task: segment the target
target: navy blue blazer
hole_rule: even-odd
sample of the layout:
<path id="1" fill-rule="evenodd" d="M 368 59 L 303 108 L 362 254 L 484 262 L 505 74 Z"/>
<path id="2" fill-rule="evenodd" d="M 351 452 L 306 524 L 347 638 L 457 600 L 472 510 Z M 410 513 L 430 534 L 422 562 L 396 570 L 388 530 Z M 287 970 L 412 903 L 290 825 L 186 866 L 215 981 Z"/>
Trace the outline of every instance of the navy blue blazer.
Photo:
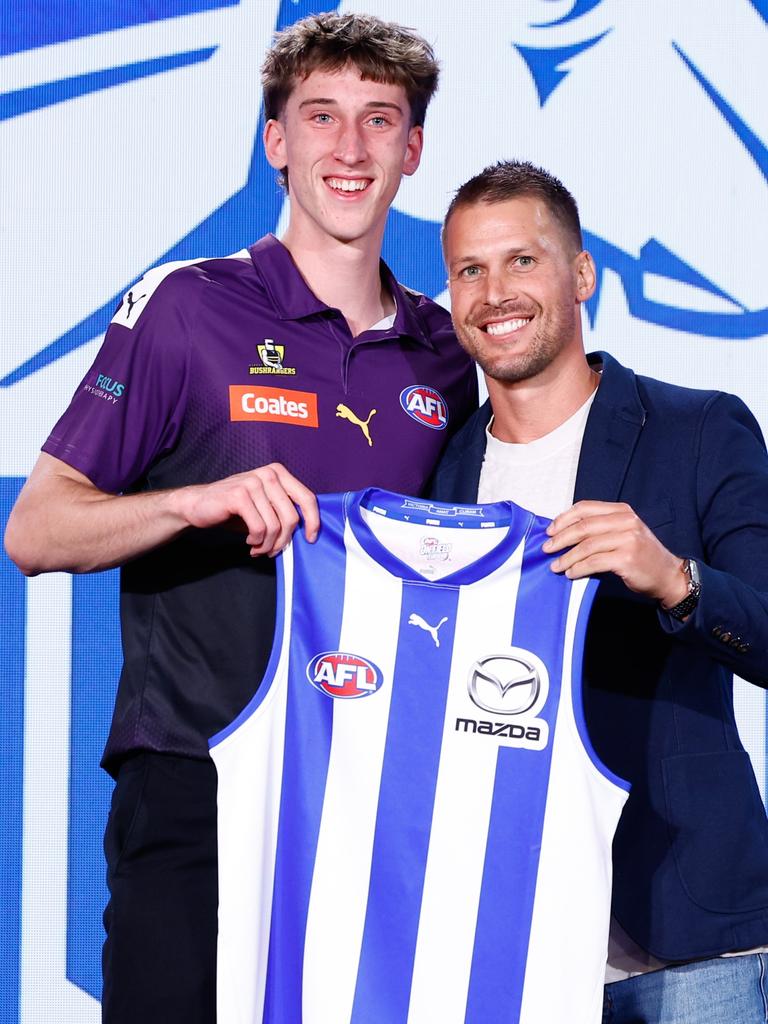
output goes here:
<path id="1" fill-rule="evenodd" d="M 733 712 L 732 673 L 768 688 L 768 459 L 759 426 L 743 402 L 731 395 L 681 388 L 636 375 L 603 352 L 588 357 L 603 364 L 602 378 L 585 428 L 574 498 L 627 502 L 670 551 L 699 561 L 703 590 L 696 611 L 684 624 L 674 620 L 652 602 L 630 592 L 615 575 L 605 574 L 590 619 L 584 659 L 585 702 L 591 738 L 604 763 L 633 784 L 615 839 L 613 911 L 621 926 L 642 947 L 664 960 L 685 960 L 768 944 L 768 824 L 751 765 L 738 736 Z M 491 406 L 486 402 L 451 441 L 436 472 L 431 496 L 444 501 L 475 502 Z"/>

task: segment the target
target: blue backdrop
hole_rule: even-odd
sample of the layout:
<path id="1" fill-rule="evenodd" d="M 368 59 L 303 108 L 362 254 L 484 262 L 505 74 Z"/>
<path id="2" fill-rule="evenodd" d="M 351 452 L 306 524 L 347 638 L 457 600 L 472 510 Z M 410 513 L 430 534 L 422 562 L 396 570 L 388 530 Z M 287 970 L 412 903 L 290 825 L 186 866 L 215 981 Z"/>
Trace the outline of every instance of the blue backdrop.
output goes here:
<path id="1" fill-rule="evenodd" d="M 586 312 L 589 347 L 606 347 L 639 371 L 694 386 L 719 387 L 740 394 L 768 427 L 766 371 L 768 324 L 764 245 L 768 232 L 767 0 L 646 0 L 642 5 L 606 0 L 483 0 L 458 6 L 437 0 L 323 3 L 312 0 L 103 0 L 93 5 L 62 0 L 10 0 L 0 26 L 0 163 L 2 167 L 4 263 L 0 296 L 0 411 L 3 441 L 0 469 L 0 514 L 3 523 L 44 439 L 93 357 L 118 299 L 145 270 L 158 263 L 235 252 L 285 222 L 284 198 L 262 153 L 259 63 L 274 31 L 318 9 L 364 10 L 416 27 L 434 44 L 444 67 L 441 88 L 427 118 L 425 156 L 418 174 L 404 182 L 389 221 L 384 256 L 403 282 L 447 302 L 439 245 L 439 225 L 453 188 L 487 163 L 502 157 L 530 158 L 560 175 L 579 200 L 588 245 L 599 266 L 599 287 Z M 0 554 L 2 832 L 0 836 L 0 1022 L 97 1021 L 104 887 L 100 843 L 111 789 L 98 767 L 120 665 L 116 574 L 26 579 Z M 740 726 L 764 793 L 766 770 L 765 698 L 763 692 L 740 683 L 736 698 Z"/>

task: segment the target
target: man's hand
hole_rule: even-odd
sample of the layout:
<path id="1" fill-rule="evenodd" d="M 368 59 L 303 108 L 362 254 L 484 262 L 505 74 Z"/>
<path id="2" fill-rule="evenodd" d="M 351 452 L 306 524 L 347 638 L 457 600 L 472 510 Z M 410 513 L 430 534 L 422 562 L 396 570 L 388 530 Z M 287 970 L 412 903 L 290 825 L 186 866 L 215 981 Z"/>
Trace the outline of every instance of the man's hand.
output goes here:
<path id="1" fill-rule="evenodd" d="M 190 526 L 204 528 L 235 522 L 244 525 L 252 556 L 266 555 L 275 556 L 286 546 L 299 521 L 296 504 L 303 515 L 305 535 L 309 541 L 315 541 L 319 528 L 319 518 L 316 499 L 313 493 L 278 462 L 249 471 L 234 475 L 209 484 L 184 487 L 174 493 L 178 512 Z"/>
<path id="2" fill-rule="evenodd" d="M 563 572 L 570 580 L 602 573 L 611 572 L 619 576 L 629 589 L 659 601 L 668 609 L 684 599 L 688 592 L 687 579 L 682 569 L 683 560 L 665 548 L 628 504 L 596 501 L 580 501 L 556 518 L 546 530 L 550 537 L 542 547 L 546 553 L 565 551 L 550 565 L 554 572 Z"/>

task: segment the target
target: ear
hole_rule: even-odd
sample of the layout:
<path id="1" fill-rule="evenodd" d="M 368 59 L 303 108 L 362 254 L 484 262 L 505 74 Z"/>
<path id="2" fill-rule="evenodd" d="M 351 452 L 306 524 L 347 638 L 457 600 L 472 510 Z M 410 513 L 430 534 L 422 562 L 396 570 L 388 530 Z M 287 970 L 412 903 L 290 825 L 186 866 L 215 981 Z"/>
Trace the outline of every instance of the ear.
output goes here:
<path id="1" fill-rule="evenodd" d="M 576 257 L 576 301 L 580 303 L 584 302 L 591 298 L 594 293 L 596 285 L 596 268 L 592 257 L 590 253 L 584 250 Z"/>
<path id="2" fill-rule="evenodd" d="M 403 174 L 409 176 L 415 172 L 419 165 L 423 148 L 423 128 L 420 126 L 413 126 L 409 130 L 407 146 L 403 166 Z"/>
<path id="3" fill-rule="evenodd" d="M 263 143 L 266 157 L 269 164 L 274 168 L 281 171 L 287 166 L 287 151 L 284 127 L 280 121 L 275 119 L 270 119 L 265 126 L 263 136 Z"/>

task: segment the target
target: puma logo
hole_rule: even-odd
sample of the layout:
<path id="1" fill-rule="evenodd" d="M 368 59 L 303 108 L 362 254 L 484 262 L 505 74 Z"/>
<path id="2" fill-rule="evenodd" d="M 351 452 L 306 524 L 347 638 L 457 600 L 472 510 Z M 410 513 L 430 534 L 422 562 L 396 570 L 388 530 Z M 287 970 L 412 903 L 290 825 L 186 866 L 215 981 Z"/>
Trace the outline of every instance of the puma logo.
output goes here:
<path id="1" fill-rule="evenodd" d="M 143 299 L 146 298 L 146 293 L 140 296 L 135 299 L 133 297 L 133 292 L 132 290 L 127 293 L 126 297 L 126 301 L 128 305 L 128 310 L 126 316 L 126 320 L 129 319 L 132 312 L 134 306 Z"/>
<path id="2" fill-rule="evenodd" d="M 365 421 L 362 420 L 344 404 L 337 404 L 336 416 L 348 420 L 355 425 L 359 426 L 364 435 L 367 440 L 369 446 L 373 445 L 369 429 L 369 424 L 372 416 L 376 414 L 377 409 L 372 409 Z"/>
<path id="3" fill-rule="evenodd" d="M 443 617 L 434 627 L 429 625 L 421 616 L 416 613 L 411 613 L 407 624 L 416 626 L 430 633 L 435 643 L 436 647 L 440 647 L 438 635 L 438 631 L 443 624 L 447 621 L 447 617 Z"/>

